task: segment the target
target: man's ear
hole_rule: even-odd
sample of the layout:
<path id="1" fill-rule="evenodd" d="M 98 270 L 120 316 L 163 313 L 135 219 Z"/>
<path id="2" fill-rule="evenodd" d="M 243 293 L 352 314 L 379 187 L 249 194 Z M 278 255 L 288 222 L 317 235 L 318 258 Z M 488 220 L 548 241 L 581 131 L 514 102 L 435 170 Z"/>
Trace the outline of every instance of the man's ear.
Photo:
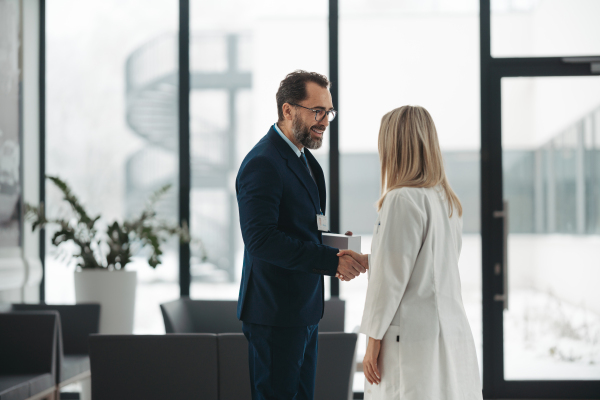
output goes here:
<path id="1" fill-rule="evenodd" d="M 293 106 L 292 106 L 288 103 L 284 103 L 282 107 L 282 108 L 284 119 L 291 120 L 293 120 L 293 114 L 292 112 Z"/>

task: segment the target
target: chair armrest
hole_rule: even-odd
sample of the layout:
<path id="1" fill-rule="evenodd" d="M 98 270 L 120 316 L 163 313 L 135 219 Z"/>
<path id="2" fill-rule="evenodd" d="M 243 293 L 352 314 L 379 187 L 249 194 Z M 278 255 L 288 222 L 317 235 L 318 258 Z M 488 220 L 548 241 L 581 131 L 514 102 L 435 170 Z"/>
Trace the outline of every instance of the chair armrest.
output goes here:
<path id="1" fill-rule="evenodd" d="M 50 373 L 55 380 L 56 376 L 57 352 L 57 338 L 59 326 L 59 314 L 55 311 L 39 311 L 35 312 L 22 312 L 0 313 L 0 354 L 0 374 L 37 374 Z"/>

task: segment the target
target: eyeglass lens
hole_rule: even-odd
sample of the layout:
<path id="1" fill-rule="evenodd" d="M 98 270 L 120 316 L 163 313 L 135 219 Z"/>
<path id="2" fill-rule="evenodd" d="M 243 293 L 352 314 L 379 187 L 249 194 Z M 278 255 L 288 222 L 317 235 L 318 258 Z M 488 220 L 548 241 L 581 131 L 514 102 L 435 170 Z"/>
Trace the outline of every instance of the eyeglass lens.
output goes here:
<path id="1" fill-rule="evenodd" d="M 336 111 L 334 110 L 327 111 L 327 112 L 323 110 L 316 110 L 315 113 L 315 120 L 317 121 L 321 121 L 324 117 L 323 113 L 327 113 L 327 117 L 329 122 L 333 121 L 335 119 L 336 115 Z"/>

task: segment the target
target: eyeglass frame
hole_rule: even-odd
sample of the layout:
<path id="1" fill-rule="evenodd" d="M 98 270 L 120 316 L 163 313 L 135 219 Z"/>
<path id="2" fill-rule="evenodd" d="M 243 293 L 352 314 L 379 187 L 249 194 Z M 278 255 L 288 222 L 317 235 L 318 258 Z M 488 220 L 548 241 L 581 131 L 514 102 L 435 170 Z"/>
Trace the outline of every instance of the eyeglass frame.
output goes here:
<path id="1" fill-rule="evenodd" d="M 328 117 L 331 112 L 333 116 L 331 120 L 328 119 L 328 122 L 332 122 L 335 118 L 337 115 L 337 110 L 333 109 L 326 111 L 322 109 L 313 109 L 300 105 L 296 103 L 289 103 L 289 104 L 294 106 L 298 106 L 313 112 L 315 113 L 315 121 L 320 122 L 327 116 Z M 317 119 L 317 116 L 319 112 L 323 112 L 325 113 L 323 117 L 321 119 Z"/>

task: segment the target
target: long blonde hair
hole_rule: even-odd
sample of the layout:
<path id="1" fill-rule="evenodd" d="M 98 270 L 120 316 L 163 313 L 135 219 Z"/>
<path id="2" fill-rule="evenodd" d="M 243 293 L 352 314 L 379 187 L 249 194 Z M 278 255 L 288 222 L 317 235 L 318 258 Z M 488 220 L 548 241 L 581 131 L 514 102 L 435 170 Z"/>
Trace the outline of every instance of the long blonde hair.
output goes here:
<path id="1" fill-rule="evenodd" d="M 435 125 L 431 116 L 425 108 L 418 106 L 403 106 L 389 112 L 383 116 L 379 133 L 378 146 L 381 165 L 381 196 L 377 204 L 377 209 L 380 210 L 387 194 L 392 190 L 403 187 L 426 188 L 433 187 L 439 184 L 444 189 L 449 208 L 449 216 L 451 217 L 456 206 L 459 216 L 462 216 L 462 204 L 450 186 L 446 177 Z"/>

